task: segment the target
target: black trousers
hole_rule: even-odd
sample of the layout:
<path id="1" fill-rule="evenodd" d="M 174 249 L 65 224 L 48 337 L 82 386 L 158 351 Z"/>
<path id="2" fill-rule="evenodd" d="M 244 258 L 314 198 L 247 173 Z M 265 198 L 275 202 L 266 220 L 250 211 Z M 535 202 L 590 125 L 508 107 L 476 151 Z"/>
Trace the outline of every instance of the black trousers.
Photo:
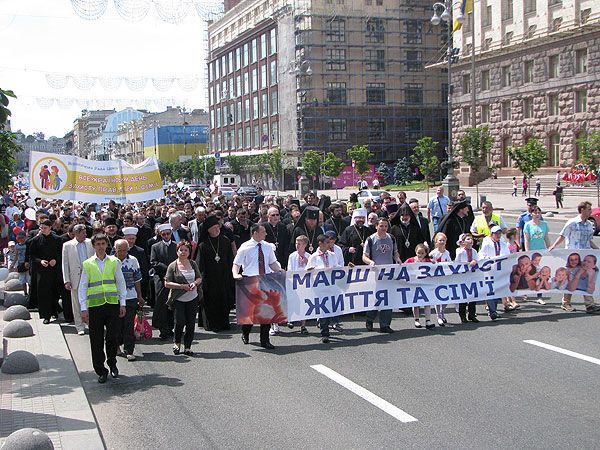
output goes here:
<path id="1" fill-rule="evenodd" d="M 174 315 L 175 322 L 174 337 L 174 342 L 179 345 L 183 334 L 184 349 L 190 349 L 193 340 L 196 322 L 196 315 L 198 311 L 198 303 L 197 298 L 188 302 L 173 301 L 175 310 Z M 185 326 L 185 334 L 183 332 Z"/>
<path id="2" fill-rule="evenodd" d="M 466 303 L 462 302 L 464 303 L 459 303 L 459 315 L 462 319 L 462 317 L 467 317 L 467 305 L 468 307 L 468 318 L 470 319 L 475 318 L 476 312 L 476 302 L 470 302 Z"/>
<path id="3" fill-rule="evenodd" d="M 70 323 L 74 322 L 74 318 L 72 305 L 71 292 L 63 287 L 61 293 L 63 313 L 64 318 L 67 323 Z"/>
<path id="4" fill-rule="evenodd" d="M 270 342 L 269 335 L 269 331 L 271 327 L 270 324 L 261 324 L 260 327 L 260 343 L 263 344 Z M 252 329 L 253 325 L 242 325 L 242 334 L 248 337 Z"/>
<path id="5" fill-rule="evenodd" d="M 89 334 L 93 366 L 97 376 L 109 373 L 104 364 L 106 362 L 110 368 L 116 366 L 116 355 L 118 346 L 119 324 L 119 314 L 120 306 L 117 304 L 105 304 L 100 306 L 89 308 Z M 103 349 L 106 348 L 106 355 Z"/>
<path id="6" fill-rule="evenodd" d="M 138 307 L 137 299 L 128 299 L 126 302 L 126 312 L 125 316 L 119 319 L 119 325 L 118 330 L 119 332 L 117 345 L 124 345 L 123 351 L 128 354 L 133 354 L 135 347 L 135 338 L 133 326 L 134 326 L 134 320 Z"/>

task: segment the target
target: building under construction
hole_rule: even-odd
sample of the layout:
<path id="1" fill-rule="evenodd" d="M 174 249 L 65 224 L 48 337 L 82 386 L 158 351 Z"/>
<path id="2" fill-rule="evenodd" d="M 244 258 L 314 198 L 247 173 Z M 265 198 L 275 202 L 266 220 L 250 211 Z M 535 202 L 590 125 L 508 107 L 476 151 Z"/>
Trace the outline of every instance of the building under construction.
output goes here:
<path id="1" fill-rule="evenodd" d="M 410 153 L 419 137 L 430 136 L 440 143 L 440 152 L 446 144 L 448 83 L 443 64 L 430 68 L 425 67 L 445 59 L 447 29 L 443 26 L 431 27 L 432 2 L 420 0 L 322 0 L 289 2 L 285 0 L 226 1 L 224 17 L 208 26 L 208 65 L 211 151 L 226 154 L 258 154 L 280 146 L 285 155 L 295 159 L 311 148 L 321 153 L 332 152 L 345 158 L 345 152 L 350 146 L 367 144 L 374 155 L 374 162 L 393 162 Z"/>

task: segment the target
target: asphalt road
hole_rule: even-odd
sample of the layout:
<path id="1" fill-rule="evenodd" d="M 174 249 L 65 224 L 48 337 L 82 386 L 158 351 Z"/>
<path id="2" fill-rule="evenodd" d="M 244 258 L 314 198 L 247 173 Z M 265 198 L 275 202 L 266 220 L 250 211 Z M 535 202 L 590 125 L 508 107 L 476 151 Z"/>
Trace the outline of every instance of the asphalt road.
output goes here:
<path id="1" fill-rule="evenodd" d="M 597 425 L 600 381 L 600 360 L 587 361 L 524 342 L 530 339 L 600 359 L 600 317 L 579 312 L 567 313 L 559 309 L 559 298 L 554 295 L 545 307 L 529 301 L 517 313 L 503 314 L 497 323 L 487 320 L 483 306 L 477 306 L 482 323 L 461 325 L 455 312 L 448 315 L 450 325 L 432 330 L 415 329 L 411 318 L 395 312 L 392 326 L 397 332 L 391 335 L 366 332 L 362 316 L 344 318 L 345 333 L 333 335 L 331 344 L 321 344 L 315 326 L 309 327 L 310 336 L 301 336 L 297 327 L 271 339 L 277 350 L 266 351 L 257 346 L 258 334 L 253 332 L 250 345 L 243 345 L 238 331 L 216 334 L 198 330 L 193 348 L 197 353 L 193 358 L 172 355 L 171 344 L 154 339 L 136 346 L 137 362 L 118 361 L 122 377 L 100 386 L 92 369 L 88 338 L 73 334 L 70 327 L 64 327 L 67 341 L 108 449 L 136 448 L 233 448 L 237 449 L 298 448 L 420 448 L 428 446 L 446 448 L 597 448 L 600 431 Z M 321 364 L 384 400 L 417 420 L 404 423 L 311 367 Z M 583 309 L 582 299 L 574 298 L 574 305 Z M 556 233 L 559 223 L 551 226 Z"/>

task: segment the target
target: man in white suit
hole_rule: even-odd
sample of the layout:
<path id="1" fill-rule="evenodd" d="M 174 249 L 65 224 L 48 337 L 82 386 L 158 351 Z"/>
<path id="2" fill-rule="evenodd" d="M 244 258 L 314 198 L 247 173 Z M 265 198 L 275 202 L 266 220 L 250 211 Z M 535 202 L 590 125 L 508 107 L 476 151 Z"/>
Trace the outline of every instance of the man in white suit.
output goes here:
<path id="1" fill-rule="evenodd" d="M 71 292 L 71 297 L 75 326 L 79 335 L 85 335 L 85 329 L 81 317 L 80 305 L 78 295 L 78 288 L 83 268 L 83 262 L 95 254 L 90 239 L 86 237 L 86 226 L 82 224 L 78 224 L 73 228 L 74 238 L 63 245 L 62 250 L 62 270 L 65 288 Z"/>

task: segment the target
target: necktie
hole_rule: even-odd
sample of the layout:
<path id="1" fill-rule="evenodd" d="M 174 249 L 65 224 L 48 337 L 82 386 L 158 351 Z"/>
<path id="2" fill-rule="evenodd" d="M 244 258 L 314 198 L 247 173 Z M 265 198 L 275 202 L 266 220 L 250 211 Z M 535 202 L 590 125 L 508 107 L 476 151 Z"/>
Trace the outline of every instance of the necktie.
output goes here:
<path id="1" fill-rule="evenodd" d="M 471 262 L 472 260 L 472 249 L 466 249 L 467 256 L 468 260 L 468 262 Z"/>
<path id="2" fill-rule="evenodd" d="M 328 257 L 327 253 L 322 253 L 321 255 L 324 261 L 324 265 L 327 269 L 329 267 L 328 262 Z"/>
<path id="3" fill-rule="evenodd" d="M 258 249 L 258 259 L 259 271 L 259 275 L 264 275 L 266 270 L 265 269 L 265 263 L 264 254 L 262 250 L 262 246 L 261 243 L 257 243 Z"/>
<path id="4" fill-rule="evenodd" d="M 500 254 L 500 244 L 499 242 L 495 242 L 494 244 L 495 246 L 495 250 L 496 256 L 499 256 Z"/>

